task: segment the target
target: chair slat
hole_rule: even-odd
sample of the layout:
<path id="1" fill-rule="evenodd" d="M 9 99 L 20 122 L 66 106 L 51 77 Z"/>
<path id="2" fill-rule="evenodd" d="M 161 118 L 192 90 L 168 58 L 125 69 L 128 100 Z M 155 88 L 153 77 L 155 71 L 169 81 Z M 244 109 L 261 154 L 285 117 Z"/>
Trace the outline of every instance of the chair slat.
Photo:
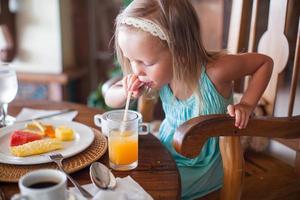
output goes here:
<path id="1" fill-rule="evenodd" d="M 284 33 L 285 21 L 286 17 L 287 5 L 287 0 L 270 0 L 270 7 L 268 21 L 268 26 L 267 30 L 263 35 L 260 40 L 258 44 L 258 52 L 265 54 L 271 57 L 274 62 L 274 66 L 272 76 L 267 88 L 263 94 L 263 98 L 267 101 L 268 105 L 267 104 L 266 109 L 269 115 L 273 115 L 275 100 L 276 102 L 276 96 L 278 89 L 278 76 L 285 68 L 288 60 L 289 52 L 289 46 L 288 41 Z"/>
<path id="2" fill-rule="evenodd" d="M 300 19 L 299 17 L 298 29 L 296 47 L 294 61 L 292 78 L 291 87 L 289 98 L 289 102 L 288 115 L 290 118 L 293 114 L 293 111 L 294 107 L 296 92 L 297 88 L 297 84 L 299 76 L 300 64 L 300 52 L 299 48 L 300 38 Z"/>

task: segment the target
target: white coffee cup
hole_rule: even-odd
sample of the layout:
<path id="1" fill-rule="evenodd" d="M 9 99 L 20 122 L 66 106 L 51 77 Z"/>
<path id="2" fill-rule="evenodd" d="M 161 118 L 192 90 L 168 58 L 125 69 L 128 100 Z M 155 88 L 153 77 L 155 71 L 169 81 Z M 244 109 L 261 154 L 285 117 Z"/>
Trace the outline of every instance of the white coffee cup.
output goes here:
<path id="1" fill-rule="evenodd" d="M 62 172 L 58 170 L 50 169 L 39 169 L 41 170 L 36 170 L 28 173 L 21 177 L 18 183 L 20 191 L 20 194 L 17 194 L 12 197 L 12 200 L 25 200 L 23 199 L 30 200 L 63 200 L 67 199 L 67 184 L 66 186 L 67 180 L 66 175 Z"/>
<path id="2" fill-rule="evenodd" d="M 102 114 L 100 114 L 94 115 L 94 121 L 95 125 L 101 128 L 102 133 L 106 136 L 108 136 L 109 130 L 109 123 L 106 116 L 114 114 L 113 115 L 119 114 L 117 115 L 123 116 L 124 112 L 125 111 L 121 109 L 119 110 L 115 110 L 106 112 Z M 134 113 L 138 116 L 139 122 L 139 135 L 145 135 L 149 133 L 150 128 L 149 123 L 142 123 L 142 117 L 141 113 L 132 110 L 128 110 L 128 113 Z"/>

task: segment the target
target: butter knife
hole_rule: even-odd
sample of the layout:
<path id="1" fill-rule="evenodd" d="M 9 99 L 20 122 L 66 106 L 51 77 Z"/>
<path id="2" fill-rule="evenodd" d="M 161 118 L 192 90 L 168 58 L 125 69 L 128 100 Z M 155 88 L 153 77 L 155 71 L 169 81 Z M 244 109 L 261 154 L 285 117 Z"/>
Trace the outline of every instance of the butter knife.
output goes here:
<path id="1" fill-rule="evenodd" d="M 35 120 L 39 120 L 48 118 L 60 115 L 71 112 L 76 111 L 75 109 L 65 109 L 63 110 L 62 110 L 52 114 L 46 115 L 43 116 L 30 119 L 18 121 L 15 122 L 16 125 L 16 123 L 20 123 L 29 122 Z"/>

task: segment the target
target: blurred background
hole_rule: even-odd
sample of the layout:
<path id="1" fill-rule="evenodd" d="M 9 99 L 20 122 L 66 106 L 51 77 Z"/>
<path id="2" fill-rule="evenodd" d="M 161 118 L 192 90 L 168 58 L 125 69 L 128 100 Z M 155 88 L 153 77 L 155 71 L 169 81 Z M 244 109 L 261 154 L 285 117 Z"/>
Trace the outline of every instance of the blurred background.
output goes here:
<path id="1" fill-rule="evenodd" d="M 113 46 L 114 21 L 115 17 L 121 9 L 129 4 L 131 0 L 35 0 L 0 0 L 0 38 L 1 60 L 9 63 L 18 71 L 19 88 L 18 99 L 48 99 L 58 101 L 62 100 L 82 103 L 107 109 L 104 105 L 100 90 L 103 83 L 110 78 L 122 74 L 115 60 Z M 212 50 L 219 50 L 226 47 L 231 0 L 192 0 L 200 16 L 202 25 L 203 39 L 206 46 Z"/>
<path id="2" fill-rule="evenodd" d="M 111 78 L 122 74 L 115 58 L 113 47 L 114 20 L 119 11 L 129 4 L 131 0 L 6 0 L 0 0 L 0 58 L 2 62 L 8 62 L 17 70 L 19 83 L 20 84 L 17 99 L 47 99 L 57 101 L 66 101 L 77 102 L 100 108 L 108 109 L 104 104 L 101 89 L 103 83 Z M 232 5 L 235 0 L 191 0 L 199 16 L 203 41 L 205 46 L 209 50 L 217 50 L 226 49 L 227 45 Z M 290 55 L 294 55 L 300 6 L 298 0 L 288 0 L 287 21 L 285 32 L 290 44 Z M 260 0 L 258 6 L 256 31 L 258 39 L 264 33 L 267 27 L 267 20 L 270 0 Z M 243 0 L 245 6 L 250 11 L 243 16 L 244 32 L 249 32 L 252 0 Z M 237 52 L 246 52 L 248 48 L 247 39 L 250 35 L 244 34 L 245 39 L 238 45 Z M 291 76 L 284 78 L 284 72 L 282 84 L 289 82 Z M 288 64 L 292 65 L 293 57 L 291 57 Z M 240 83 L 236 89 L 242 88 Z M 292 68 L 288 67 L 286 72 Z"/>

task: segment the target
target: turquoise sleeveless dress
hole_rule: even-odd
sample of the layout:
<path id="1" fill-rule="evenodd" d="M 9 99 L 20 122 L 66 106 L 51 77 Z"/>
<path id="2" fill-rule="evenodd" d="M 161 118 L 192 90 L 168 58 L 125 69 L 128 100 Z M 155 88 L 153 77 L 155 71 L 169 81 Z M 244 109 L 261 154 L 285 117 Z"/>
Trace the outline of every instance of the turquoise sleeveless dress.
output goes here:
<path id="1" fill-rule="evenodd" d="M 209 193 L 222 187 L 223 177 L 223 170 L 221 157 L 219 147 L 218 138 L 212 138 L 207 141 L 203 147 L 199 155 L 193 159 L 189 159 L 177 153 L 172 146 L 173 136 L 176 129 L 179 126 L 184 122 L 199 115 L 219 114 L 223 114 L 227 112 L 227 105 L 232 103 L 233 101 L 232 95 L 227 99 L 220 95 L 207 75 L 204 66 L 203 68 L 199 82 L 199 88 L 201 88 L 201 110 L 200 108 L 199 99 L 194 95 L 185 100 L 179 100 L 174 97 L 172 91 L 168 85 L 163 86 L 160 91 L 160 96 L 165 114 L 165 118 L 162 123 L 159 132 L 159 138 L 162 143 L 168 150 L 171 154 L 176 162 L 181 176 L 181 195 L 182 199 L 193 199 L 201 197 Z"/>

